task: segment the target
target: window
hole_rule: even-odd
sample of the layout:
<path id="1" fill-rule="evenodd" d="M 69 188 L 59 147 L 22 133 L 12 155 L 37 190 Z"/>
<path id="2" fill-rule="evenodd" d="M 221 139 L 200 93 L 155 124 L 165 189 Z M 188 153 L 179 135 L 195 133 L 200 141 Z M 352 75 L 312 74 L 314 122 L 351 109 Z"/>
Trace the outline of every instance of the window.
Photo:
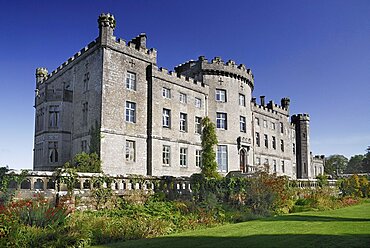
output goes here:
<path id="1" fill-rule="evenodd" d="M 273 122 L 271 122 L 271 129 L 274 130 L 276 129 L 276 124 Z"/>
<path id="2" fill-rule="evenodd" d="M 42 164 L 43 150 L 43 142 L 35 144 L 35 163 L 38 164 Z"/>
<path id="3" fill-rule="evenodd" d="M 195 133 L 200 134 L 201 134 L 202 130 L 202 123 L 201 125 L 202 118 L 200 117 L 195 117 Z"/>
<path id="4" fill-rule="evenodd" d="M 216 90 L 216 101 L 221 102 L 226 102 L 226 92 L 225 90 L 217 89 Z"/>
<path id="5" fill-rule="evenodd" d="M 49 127 L 53 128 L 57 128 L 59 125 L 59 106 L 50 106 L 49 109 Z"/>
<path id="6" fill-rule="evenodd" d="M 82 140 L 81 143 L 81 151 L 86 153 L 87 151 L 87 140 Z"/>
<path id="7" fill-rule="evenodd" d="M 187 148 L 180 148 L 180 167 L 187 167 Z"/>
<path id="8" fill-rule="evenodd" d="M 126 148 L 125 152 L 126 156 L 126 161 L 133 162 L 135 161 L 135 141 L 127 140 L 126 141 Z"/>
<path id="9" fill-rule="evenodd" d="M 263 127 L 266 128 L 267 128 L 267 121 L 265 120 L 263 120 Z"/>
<path id="10" fill-rule="evenodd" d="M 261 164 L 261 160 L 258 156 L 256 159 L 256 165 L 260 165 Z"/>
<path id="11" fill-rule="evenodd" d="M 269 161 L 268 158 L 265 158 L 264 165 L 268 166 L 269 165 Z"/>
<path id="12" fill-rule="evenodd" d="M 131 102 L 127 101 L 126 104 L 126 121 L 128 122 L 135 123 L 136 121 L 136 103 Z"/>
<path id="13" fill-rule="evenodd" d="M 196 165 L 197 167 L 201 167 L 201 150 L 196 150 L 196 155 L 195 153 L 196 161 Z"/>
<path id="14" fill-rule="evenodd" d="M 82 124 L 83 126 L 87 126 L 88 118 L 88 102 L 84 102 L 86 103 L 83 103 L 82 110 Z"/>
<path id="15" fill-rule="evenodd" d="M 201 108 L 202 104 L 202 100 L 199 98 L 195 98 L 195 107 L 197 108 Z"/>
<path id="16" fill-rule="evenodd" d="M 281 140 L 281 151 L 284 152 L 284 142 L 285 141 Z"/>
<path id="17" fill-rule="evenodd" d="M 44 129 L 44 108 L 41 108 L 37 111 L 36 116 L 36 131 L 40 131 Z"/>
<path id="18" fill-rule="evenodd" d="M 54 163 L 58 162 L 58 142 L 54 141 L 49 141 L 48 144 L 49 157 L 49 161 L 50 163 Z"/>
<path id="19" fill-rule="evenodd" d="M 166 98 L 170 99 L 171 97 L 171 90 L 167 88 L 163 87 L 162 90 L 162 95 L 165 99 Z"/>
<path id="20" fill-rule="evenodd" d="M 216 124 L 217 128 L 226 130 L 227 128 L 227 114 L 225 113 L 220 113 L 218 112 L 216 116 Z"/>
<path id="21" fill-rule="evenodd" d="M 187 114 L 183 113 L 180 113 L 180 131 L 187 132 Z"/>
<path id="22" fill-rule="evenodd" d="M 277 171 L 277 161 L 275 160 L 273 160 L 273 163 L 274 173 L 278 172 Z"/>
<path id="23" fill-rule="evenodd" d="M 239 105 L 242 106 L 246 106 L 245 103 L 245 96 L 243 94 L 239 94 Z"/>
<path id="24" fill-rule="evenodd" d="M 272 136 L 272 145 L 273 149 L 277 150 L 276 149 L 276 137 L 274 136 Z"/>
<path id="25" fill-rule="evenodd" d="M 266 134 L 264 134 L 264 140 L 265 148 L 268 148 L 268 135 Z"/>
<path id="26" fill-rule="evenodd" d="M 127 72 L 126 77 L 126 87 L 127 89 L 136 91 L 136 74 L 131 72 Z"/>
<path id="27" fill-rule="evenodd" d="M 255 123 L 258 127 L 259 125 L 259 118 L 255 117 Z"/>
<path id="28" fill-rule="evenodd" d="M 284 133 L 284 127 L 282 122 L 280 122 L 280 132 L 283 133 Z"/>
<path id="29" fill-rule="evenodd" d="M 257 131 L 255 137 L 256 140 L 256 144 L 259 148 L 260 146 L 260 135 Z"/>
<path id="30" fill-rule="evenodd" d="M 227 146 L 225 145 L 221 145 L 217 146 L 217 162 L 219 171 L 223 172 L 227 172 Z"/>
<path id="31" fill-rule="evenodd" d="M 283 173 L 285 173 L 285 165 L 284 161 L 281 161 L 281 168 Z"/>
<path id="32" fill-rule="evenodd" d="M 183 93 L 180 93 L 180 99 L 179 99 L 181 103 L 185 103 L 183 104 L 187 103 L 187 95 Z"/>
<path id="33" fill-rule="evenodd" d="M 163 165 L 169 166 L 170 164 L 170 146 L 164 145 L 163 144 L 162 155 L 162 161 Z"/>
<path id="34" fill-rule="evenodd" d="M 89 87 L 89 72 L 88 72 L 84 74 L 84 81 L 83 79 L 84 84 L 83 82 L 84 91 L 88 91 Z"/>
<path id="35" fill-rule="evenodd" d="M 295 144 L 296 143 L 291 144 L 293 145 L 293 154 L 295 154 L 296 153 Z"/>
<path id="36" fill-rule="evenodd" d="M 162 123 L 163 127 L 170 128 L 171 124 L 171 110 L 167 109 L 163 109 L 162 119 Z"/>
<path id="37" fill-rule="evenodd" d="M 240 132 L 244 132 L 245 134 L 246 130 L 246 118 L 242 116 L 240 116 Z"/>

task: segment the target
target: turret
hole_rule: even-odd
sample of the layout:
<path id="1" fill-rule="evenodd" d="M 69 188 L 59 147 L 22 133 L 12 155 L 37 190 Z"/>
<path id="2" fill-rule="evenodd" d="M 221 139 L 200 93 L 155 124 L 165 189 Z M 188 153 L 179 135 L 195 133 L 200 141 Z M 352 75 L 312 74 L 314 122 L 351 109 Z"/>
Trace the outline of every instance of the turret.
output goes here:
<path id="1" fill-rule="evenodd" d="M 290 99 L 286 97 L 281 99 L 281 104 L 282 108 L 285 108 L 283 109 L 289 110 L 290 100 Z"/>
<path id="2" fill-rule="evenodd" d="M 39 67 L 41 68 L 37 68 L 36 71 L 35 76 L 36 74 L 36 81 L 37 85 L 43 82 L 46 78 L 48 74 L 48 70 L 45 68 Z"/>
<path id="3" fill-rule="evenodd" d="M 105 14 L 106 13 L 102 13 L 99 17 L 98 19 L 99 31 L 99 36 L 100 40 L 102 43 L 106 43 L 106 42 L 109 38 L 113 36 L 113 32 L 116 26 L 116 21 L 113 15 L 109 13 Z"/>
<path id="4" fill-rule="evenodd" d="M 260 96 L 260 104 L 261 106 L 265 106 L 265 96 Z"/>
<path id="5" fill-rule="evenodd" d="M 297 174 L 297 178 L 306 179 L 312 178 L 312 173 L 310 169 L 311 163 L 310 149 L 309 134 L 309 123 L 310 119 L 308 114 L 299 114 L 291 116 L 291 122 L 295 124 L 296 138 L 296 158 Z"/>

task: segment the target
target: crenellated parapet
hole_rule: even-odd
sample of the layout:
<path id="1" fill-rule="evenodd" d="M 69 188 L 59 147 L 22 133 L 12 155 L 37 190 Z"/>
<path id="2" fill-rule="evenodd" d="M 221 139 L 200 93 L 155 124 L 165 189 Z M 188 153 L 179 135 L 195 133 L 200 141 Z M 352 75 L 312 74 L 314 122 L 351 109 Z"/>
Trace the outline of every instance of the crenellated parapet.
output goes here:
<path id="1" fill-rule="evenodd" d="M 275 101 L 271 100 L 266 104 L 265 103 L 265 96 L 260 96 L 260 104 L 258 104 L 255 97 L 252 98 L 251 103 L 253 110 L 258 112 L 267 114 L 284 115 L 289 117 L 289 108 L 285 105 L 279 105 L 273 102 Z M 280 101 L 283 101 L 283 99 L 288 99 L 290 102 L 289 98 L 284 98 Z"/>
<path id="2" fill-rule="evenodd" d="M 248 84 L 253 91 L 254 85 L 254 77 L 252 73 L 251 69 L 246 68 L 245 64 L 236 64 L 236 61 L 230 60 L 225 63 L 220 57 L 216 57 L 209 61 L 203 56 L 200 56 L 197 61 L 191 60 L 179 65 L 179 66 L 175 67 L 175 71 L 178 73 L 190 76 L 195 75 L 200 73 L 203 75 L 213 75 L 224 76 L 234 78 L 244 82 Z"/>
<path id="3" fill-rule="evenodd" d="M 98 18 L 98 22 L 99 28 L 106 27 L 108 27 L 114 30 L 116 26 L 116 21 L 113 15 L 109 13 L 102 13 Z"/>
<path id="4" fill-rule="evenodd" d="M 301 113 L 303 114 L 298 114 L 292 115 L 291 120 L 294 123 L 296 123 L 300 121 L 308 121 L 309 123 L 310 119 L 309 114 L 305 113 Z"/>
<path id="5" fill-rule="evenodd" d="M 182 87 L 188 88 L 206 94 L 208 94 L 208 86 L 203 83 L 203 82 L 195 80 L 194 78 L 188 77 L 178 73 L 174 71 L 168 71 L 167 69 L 163 68 L 159 68 L 153 64 L 152 69 L 152 76 L 155 78 L 176 84 Z"/>

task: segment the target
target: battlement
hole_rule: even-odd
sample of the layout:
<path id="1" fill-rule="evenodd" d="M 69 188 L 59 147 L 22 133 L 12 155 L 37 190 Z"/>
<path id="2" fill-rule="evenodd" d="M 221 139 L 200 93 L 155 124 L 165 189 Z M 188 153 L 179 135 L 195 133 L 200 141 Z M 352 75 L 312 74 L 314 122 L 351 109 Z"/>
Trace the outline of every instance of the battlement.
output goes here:
<path id="1" fill-rule="evenodd" d="M 254 76 L 252 73 L 251 69 L 247 69 L 245 65 L 241 64 L 237 65 L 235 61 L 229 59 L 226 63 L 219 57 L 215 57 L 209 62 L 204 56 L 200 56 L 197 61 L 191 60 L 188 61 L 175 67 L 175 72 L 182 74 L 189 74 L 193 73 L 194 74 L 202 72 L 202 74 L 207 75 L 220 75 L 229 77 L 236 78 L 248 84 L 253 90 L 254 86 Z"/>
<path id="2" fill-rule="evenodd" d="M 109 27 L 113 29 L 114 30 L 116 26 L 116 21 L 113 15 L 109 13 L 102 13 L 98 18 L 99 29 L 100 28 L 105 27 Z"/>
<path id="3" fill-rule="evenodd" d="M 141 34 L 137 36 L 128 42 L 127 42 L 123 39 L 119 38 L 115 38 L 115 42 L 114 44 L 118 50 L 122 50 L 123 52 L 125 49 L 129 49 L 132 51 L 137 51 L 141 53 L 143 55 L 147 55 L 151 58 L 155 60 L 156 60 L 157 54 L 157 50 L 153 48 L 149 49 L 146 48 L 146 35 L 145 33 L 141 33 Z"/>
<path id="4" fill-rule="evenodd" d="M 153 77 L 167 81 L 185 87 L 200 91 L 203 93 L 207 93 L 205 89 L 209 87 L 203 83 L 203 82 L 195 80 L 194 78 L 188 77 L 178 73 L 174 71 L 170 71 L 165 68 L 158 68 L 157 66 L 153 65 L 152 69 L 152 73 Z"/>
<path id="5" fill-rule="evenodd" d="M 301 113 L 303 114 L 298 114 L 292 115 L 291 120 L 292 122 L 305 121 L 309 121 L 310 119 L 309 114 L 305 113 Z"/>
<path id="6" fill-rule="evenodd" d="M 289 109 L 288 109 L 285 107 L 277 104 L 272 100 L 270 100 L 266 106 L 265 101 L 265 96 L 260 96 L 260 104 L 258 104 L 255 97 L 252 98 L 251 101 L 252 106 L 254 106 L 254 109 L 257 109 L 261 111 L 265 111 L 267 113 L 278 114 L 282 114 L 288 116 L 289 116 Z"/>

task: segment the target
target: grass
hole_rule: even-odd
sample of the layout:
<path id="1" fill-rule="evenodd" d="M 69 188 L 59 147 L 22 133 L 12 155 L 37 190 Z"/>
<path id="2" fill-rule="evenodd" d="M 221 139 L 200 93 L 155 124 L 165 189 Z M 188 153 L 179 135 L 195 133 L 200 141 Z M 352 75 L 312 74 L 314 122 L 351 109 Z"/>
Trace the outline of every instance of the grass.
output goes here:
<path id="1" fill-rule="evenodd" d="M 235 224 L 230 224 L 212 228 L 186 232 L 149 239 L 136 240 L 97 246 L 101 248 L 126 247 L 143 247 L 147 248 L 154 247 L 166 248 L 181 247 L 210 247 L 214 248 L 221 247 L 327 247 L 370 247 L 370 203 L 369 201 L 359 205 L 328 211 L 316 212 L 312 211 L 308 212 L 267 218 Z"/>

